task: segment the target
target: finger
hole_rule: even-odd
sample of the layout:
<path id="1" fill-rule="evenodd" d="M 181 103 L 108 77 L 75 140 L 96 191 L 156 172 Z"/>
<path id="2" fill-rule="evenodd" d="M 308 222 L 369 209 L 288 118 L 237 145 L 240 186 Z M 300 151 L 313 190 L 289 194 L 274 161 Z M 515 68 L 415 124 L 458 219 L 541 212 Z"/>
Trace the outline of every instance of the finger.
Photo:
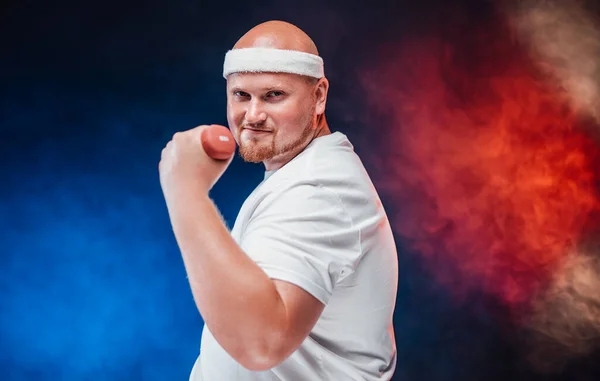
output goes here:
<path id="1" fill-rule="evenodd" d="M 199 145 L 201 142 L 201 136 L 204 130 L 210 126 L 208 125 L 199 125 L 189 131 L 193 139 L 194 143 Z"/>

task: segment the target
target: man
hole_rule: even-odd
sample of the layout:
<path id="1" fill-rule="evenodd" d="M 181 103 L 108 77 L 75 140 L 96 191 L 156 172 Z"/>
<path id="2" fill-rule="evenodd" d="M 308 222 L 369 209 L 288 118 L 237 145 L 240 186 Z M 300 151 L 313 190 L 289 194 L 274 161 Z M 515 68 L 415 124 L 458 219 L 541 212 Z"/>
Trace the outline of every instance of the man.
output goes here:
<path id="1" fill-rule="evenodd" d="M 211 160 L 200 146 L 200 133 L 205 126 L 176 134 L 163 151 L 160 166 L 160 178 L 175 236 L 181 251 L 195 302 L 205 322 L 199 355 L 190 377 L 191 381 L 304 380 L 390 380 L 396 365 L 396 351 L 392 318 L 396 297 L 398 271 L 396 248 L 388 220 L 378 196 L 362 164 L 345 135 L 330 131 L 324 115 L 329 84 L 324 75 L 323 62 L 312 40 L 300 29 L 286 22 L 272 21 L 258 25 L 242 37 L 225 57 L 224 76 L 227 81 L 227 113 L 229 126 L 239 147 L 239 153 L 246 161 L 264 163 L 266 170 L 264 179 L 244 203 L 230 233 L 207 193 L 231 162 Z"/>

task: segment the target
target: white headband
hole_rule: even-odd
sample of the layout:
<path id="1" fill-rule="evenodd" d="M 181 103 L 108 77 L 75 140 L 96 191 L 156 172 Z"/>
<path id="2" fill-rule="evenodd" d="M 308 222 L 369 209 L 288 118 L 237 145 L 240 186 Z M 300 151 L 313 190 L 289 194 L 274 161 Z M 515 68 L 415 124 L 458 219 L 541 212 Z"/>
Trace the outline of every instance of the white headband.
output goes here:
<path id="1" fill-rule="evenodd" d="M 239 72 L 264 72 L 289 73 L 303 75 L 316 78 L 320 78 L 324 77 L 324 70 L 323 59 L 316 55 L 299 51 L 268 48 L 243 48 L 230 50 L 226 54 L 223 69 L 223 77 L 226 78 L 229 74 Z"/>

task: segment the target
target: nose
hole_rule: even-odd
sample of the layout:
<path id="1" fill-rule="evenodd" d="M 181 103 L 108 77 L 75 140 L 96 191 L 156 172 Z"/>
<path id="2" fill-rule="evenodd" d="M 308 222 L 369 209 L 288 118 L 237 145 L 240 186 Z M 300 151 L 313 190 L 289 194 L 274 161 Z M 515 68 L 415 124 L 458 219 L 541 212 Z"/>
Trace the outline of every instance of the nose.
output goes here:
<path id="1" fill-rule="evenodd" d="M 253 99 L 248 105 L 245 118 L 247 123 L 253 125 L 257 124 L 261 124 L 265 122 L 267 117 L 266 112 L 262 108 L 262 106 L 259 100 Z"/>

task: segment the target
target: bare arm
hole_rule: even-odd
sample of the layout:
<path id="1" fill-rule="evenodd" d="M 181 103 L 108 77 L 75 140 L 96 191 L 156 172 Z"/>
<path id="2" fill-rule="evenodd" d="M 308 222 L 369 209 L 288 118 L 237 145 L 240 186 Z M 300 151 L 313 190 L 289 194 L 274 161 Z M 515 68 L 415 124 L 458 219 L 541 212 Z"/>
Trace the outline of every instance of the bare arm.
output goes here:
<path id="1" fill-rule="evenodd" d="M 208 328 L 222 347 L 243 366 L 252 370 L 264 370 L 272 368 L 290 355 L 308 335 L 324 308 L 323 304 L 304 290 L 287 282 L 271 280 L 243 251 L 232 238 L 215 206 L 208 196 L 191 189 L 170 205 L 169 211 L 175 236 L 180 248 L 195 302 Z"/>

